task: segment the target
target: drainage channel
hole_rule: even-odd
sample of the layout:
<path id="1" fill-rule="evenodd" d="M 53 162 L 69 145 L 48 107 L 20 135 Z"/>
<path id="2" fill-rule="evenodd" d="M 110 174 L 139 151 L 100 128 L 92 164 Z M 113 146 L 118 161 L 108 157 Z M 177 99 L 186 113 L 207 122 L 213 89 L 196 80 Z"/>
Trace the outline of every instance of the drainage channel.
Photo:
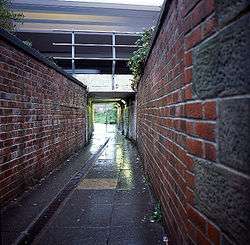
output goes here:
<path id="1" fill-rule="evenodd" d="M 74 175 L 72 177 L 69 181 L 62 189 L 57 195 L 41 212 L 27 228 L 17 239 L 13 244 L 16 245 L 31 244 L 35 238 L 49 221 L 58 209 L 59 207 L 62 203 L 68 196 L 73 190 L 75 188 L 76 188 L 81 179 L 87 174 L 92 165 L 98 158 L 101 154 L 106 146 L 109 140 L 109 137 L 105 142 L 97 151 L 92 157 L 88 159 L 83 167 Z"/>

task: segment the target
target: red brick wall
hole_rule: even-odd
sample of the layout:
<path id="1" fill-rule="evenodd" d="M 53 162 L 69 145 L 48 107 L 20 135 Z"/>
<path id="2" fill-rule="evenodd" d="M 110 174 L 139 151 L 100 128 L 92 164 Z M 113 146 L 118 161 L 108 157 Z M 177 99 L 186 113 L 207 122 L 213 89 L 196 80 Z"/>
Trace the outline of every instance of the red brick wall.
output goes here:
<path id="1" fill-rule="evenodd" d="M 28 54 L 21 49 L 0 37 L 0 204 L 3 204 L 22 192 L 26 186 L 32 183 L 62 163 L 65 158 L 85 143 L 86 110 L 86 89 L 67 77 Z"/>
<path id="2" fill-rule="evenodd" d="M 171 244 L 246 244 L 250 241 L 249 229 L 250 211 L 249 194 L 250 179 L 249 154 L 250 130 L 249 107 L 250 103 L 249 68 L 249 37 L 249 1 L 189 0 L 168 0 L 166 4 L 159 31 L 148 58 L 138 89 L 137 135 L 138 147 L 144 161 L 145 168 L 150 178 L 154 189 L 162 205 L 167 229 Z"/>

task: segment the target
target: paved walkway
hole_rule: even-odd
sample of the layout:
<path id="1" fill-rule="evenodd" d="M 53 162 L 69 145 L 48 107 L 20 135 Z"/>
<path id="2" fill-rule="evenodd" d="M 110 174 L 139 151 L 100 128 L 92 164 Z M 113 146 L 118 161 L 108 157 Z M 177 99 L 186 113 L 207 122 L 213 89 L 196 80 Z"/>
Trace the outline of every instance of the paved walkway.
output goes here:
<path id="1" fill-rule="evenodd" d="M 99 125 L 96 129 L 92 142 L 87 148 L 70 159 L 59 169 L 33 190 L 28 192 L 22 199 L 18 200 L 5 210 L 2 214 L 4 231 L 2 232 L 3 244 L 10 244 L 18 238 L 21 245 L 28 236 L 28 244 L 52 244 L 111 245 L 150 245 L 163 244 L 163 230 L 160 224 L 149 222 L 155 205 L 153 198 L 142 172 L 142 167 L 139 161 L 136 149 L 133 144 L 120 135 L 110 126 L 106 128 Z M 108 143 L 99 154 L 95 154 L 108 138 Z M 29 235 L 23 233 L 19 233 L 26 230 Z"/>

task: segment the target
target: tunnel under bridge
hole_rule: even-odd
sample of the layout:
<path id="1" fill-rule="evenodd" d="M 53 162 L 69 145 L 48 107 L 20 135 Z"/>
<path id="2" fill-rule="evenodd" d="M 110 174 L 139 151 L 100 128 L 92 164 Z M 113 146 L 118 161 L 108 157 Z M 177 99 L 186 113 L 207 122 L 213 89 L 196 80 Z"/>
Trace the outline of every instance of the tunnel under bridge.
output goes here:
<path id="1" fill-rule="evenodd" d="M 116 122 L 118 130 L 124 135 L 130 139 L 136 141 L 136 107 L 135 92 L 127 92 L 101 91 L 97 92 L 89 92 L 88 97 L 88 136 L 90 139 L 94 129 L 94 116 L 95 108 L 94 110 L 96 104 L 100 104 L 104 105 L 107 104 L 111 104 L 115 105 L 117 116 L 117 120 Z"/>

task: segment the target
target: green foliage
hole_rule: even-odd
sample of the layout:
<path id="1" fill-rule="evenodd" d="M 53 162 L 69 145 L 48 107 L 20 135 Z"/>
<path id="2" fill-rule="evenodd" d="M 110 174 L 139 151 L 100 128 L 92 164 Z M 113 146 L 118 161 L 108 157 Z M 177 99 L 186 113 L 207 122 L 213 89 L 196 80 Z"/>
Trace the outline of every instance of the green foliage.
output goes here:
<path id="1" fill-rule="evenodd" d="M 11 8 L 11 1 L 9 0 L 0 0 L 0 28 L 9 31 L 14 31 L 16 26 L 17 21 L 18 22 L 22 22 L 24 15 L 21 13 L 15 13 Z"/>
<path id="2" fill-rule="evenodd" d="M 96 123 L 100 123 L 115 124 L 117 121 L 117 111 L 115 107 L 111 108 L 113 109 L 109 109 L 105 112 L 95 112 L 95 121 Z"/>
<path id="3" fill-rule="evenodd" d="M 162 215 L 160 203 L 157 203 L 155 207 L 155 209 L 152 215 L 151 216 L 151 221 L 154 222 L 161 222 L 162 220 Z"/>
<path id="4" fill-rule="evenodd" d="M 136 44 L 138 48 L 135 52 L 134 50 L 132 57 L 130 57 L 128 64 L 133 76 L 132 84 L 132 88 L 135 89 L 136 88 L 143 71 L 145 61 L 147 56 L 150 49 L 151 40 L 152 38 L 152 34 L 154 29 L 152 26 L 151 28 L 144 31 L 136 42 L 135 44 Z"/>
<path id="5" fill-rule="evenodd" d="M 55 65 L 57 65 L 56 60 L 52 57 L 54 56 L 47 56 L 46 58 L 52 63 Z"/>
<path id="6" fill-rule="evenodd" d="M 26 40 L 24 41 L 23 42 L 23 43 L 30 47 L 32 47 L 32 42 L 30 40 Z"/>

